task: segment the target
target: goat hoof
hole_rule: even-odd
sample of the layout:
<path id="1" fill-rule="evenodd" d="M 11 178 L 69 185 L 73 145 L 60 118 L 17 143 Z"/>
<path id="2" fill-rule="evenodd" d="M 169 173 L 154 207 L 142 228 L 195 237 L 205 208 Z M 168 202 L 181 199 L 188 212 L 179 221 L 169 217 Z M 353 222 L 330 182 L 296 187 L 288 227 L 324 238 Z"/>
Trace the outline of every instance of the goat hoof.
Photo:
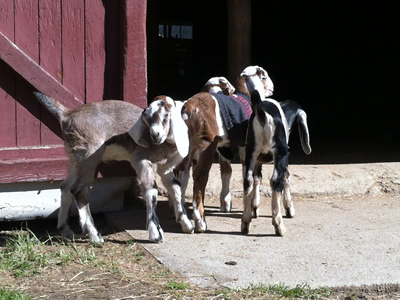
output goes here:
<path id="1" fill-rule="evenodd" d="M 253 208 L 252 213 L 252 218 L 257 218 L 259 215 L 259 208 Z"/>
<path id="2" fill-rule="evenodd" d="M 244 234 L 248 234 L 250 231 L 250 223 L 247 223 L 242 221 L 241 226 L 241 232 Z"/>
<path id="3" fill-rule="evenodd" d="M 291 218 L 293 218 L 295 215 L 295 211 L 294 207 L 290 207 L 292 208 L 287 208 L 286 211 L 286 217 Z"/>
<path id="4" fill-rule="evenodd" d="M 153 222 L 152 224 L 150 224 L 148 228 L 149 234 L 149 240 L 152 242 L 159 243 L 163 242 L 164 238 L 164 233 L 160 225 L 156 226 Z"/>
<path id="5" fill-rule="evenodd" d="M 278 236 L 283 237 L 285 235 L 286 231 L 286 229 L 284 225 L 282 224 L 280 225 L 275 226 L 275 234 Z"/>
<path id="6" fill-rule="evenodd" d="M 192 224 L 188 218 L 185 219 L 187 220 L 182 220 L 180 223 L 182 231 L 185 233 L 186 233 L 190 234 L 194 232 L 194 228 Z"/>
<path id="7" fill-rule="evenodd" d="M 195 222 L 195 232 L 198 233 L 204 233 L 207 229 L 207 225 L 205 221 L 199 220 Z"/>
<path id="8" fill-rule="evenodd" d="M 224 202 L 226 203 L 221 203 L 220 207 L 220 211 L 223 212 L 230 212 L 231 210 L 231 203 L 229 202 Z"/>
<path id="9" fill-rule="evenodd" d="M 95 234 L 89 236 L 91 237 L 89 237 L 91 242 L 95 244 L 102 244 L 104 243 L 104 239 L 102 237 L 99 233 Z"/>
<path id="10" fill-rule="evenodd" d="M 59 228 L 61 236 L 66 239 L 71 240 L 73 240 L 75 235 L 74 233 L 68 225 L 63 228 Z"/>

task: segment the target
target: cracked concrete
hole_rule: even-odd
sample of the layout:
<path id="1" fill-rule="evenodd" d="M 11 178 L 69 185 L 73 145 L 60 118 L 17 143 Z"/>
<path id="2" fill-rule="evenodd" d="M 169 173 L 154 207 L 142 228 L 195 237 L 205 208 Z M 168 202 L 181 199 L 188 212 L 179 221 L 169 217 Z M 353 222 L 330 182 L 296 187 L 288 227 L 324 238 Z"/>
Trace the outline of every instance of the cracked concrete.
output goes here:
<path id="1" fill-rule="evenodd" d="M 400 163 L 375 163 L 371 164 L 317 165 L 290 165 L 291 189 L 296 210 L 296 215 L 293 219 L 283 218 L 288 233 L 283 237 L 276 237 L 271 222 L 270 191 L 268 181 L 273 167 L 269 165 L 263 167 L 263 175 L 261 213 L 260 217 L 253 220 L 250 233 L 246 235 L 240 233 L 242 202 L 241 165 L 233 165 L 231 189 L 234 196 L 232 212 L 228 213 L 219 212 L 219 193 L 220 189 L 219 168 L 217 164 L 213 164 L 207 189 L 206 208 L 208 231 L 203 234 L 183 234 L 171 216 L 165 197 L 160 196 L 158 207 L 159 219 L 165 233 L 165 241 L 160 244 L 149 243 L 145 223 L 145 210 L 141 207 L 128 207 L 123 211 L 106 214 L 106 219 L 114 226 L 126 230 L 161 262 L 170 268 L 178 271 L 185 275 L 186 280 L 204 286 L 212 286 L 247 287 L 251 284 L 267 284 L 282 283 L 288 286 L 295 286 L 299 284 L 308 284 L 313 287 L 326 286 L 356 286 L 378 284 L 400 284 L 400 220 Z M 192 199 L 188 198 L 189 212 Z M 191 186 L 186 194 L 191 195 Z"/>

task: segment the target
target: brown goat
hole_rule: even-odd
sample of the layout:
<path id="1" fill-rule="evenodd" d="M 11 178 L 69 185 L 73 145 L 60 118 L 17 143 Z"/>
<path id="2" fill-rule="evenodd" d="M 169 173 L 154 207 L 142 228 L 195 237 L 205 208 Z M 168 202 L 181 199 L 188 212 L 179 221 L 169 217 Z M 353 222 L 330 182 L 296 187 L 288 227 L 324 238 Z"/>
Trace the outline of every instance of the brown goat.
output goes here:
<path id="1" fill-rule="evenodd" d="M 193 167 L 193 217 L 195 224 L 195 232 L 204 232 L 207 228 L 204 212 L 205 189 L 207 184 L 209 171 L 213 162 L 215 150 L 218 148 L 220 155 L 222 186 L 220 198 L 222 211 L 231 211 L 231 198 L 229 190 L 229 186 L 232 170 L 230 164 L 231 159 L 238 153 L 243 164 L 245 151 L 245 133 L 247 129 L 247 119 L 229 128 L 223 123 L 220 104 L 217 98 L 219 93 L 232 96 L 234 89 L 230 83 L 223 77 L 214 77 L 209 80 L 203 88 L 203 92 L 193 95 L 184 105 L 182 109 L 182 116 L 188 126 L 189 138 L 189 154 L 177 169 L 182 185 L 182 195 L 184 195 L 189 175 L 189 168 Z M 248 89 L 259 89 L 264 97 L 272 95 L 273 85 L 265 70 L 256 66 L 246 68 L 237 81 L 236 94 L 232 97 L 242 99 L 250 108 L 250 94 Z"/>

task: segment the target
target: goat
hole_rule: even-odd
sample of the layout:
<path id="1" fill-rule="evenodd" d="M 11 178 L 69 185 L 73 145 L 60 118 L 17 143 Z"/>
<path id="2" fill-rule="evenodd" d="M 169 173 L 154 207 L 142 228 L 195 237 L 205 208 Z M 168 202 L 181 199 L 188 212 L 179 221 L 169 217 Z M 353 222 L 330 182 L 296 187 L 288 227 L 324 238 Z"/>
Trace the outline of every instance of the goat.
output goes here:
<path id="1" fill-rule="evenodd" d="M 290 129 L 296 119 L 298 119 L 300 137 L 303 150 L 306 154 L 311 154 L 311 148 L 309 142 L 309 135 L 305 112 L 300 107 L 295 101 L 288 100 L 281 104 L 272 99 L 262 100 L 260 95 L 256 89 L 251 96 L 252 108 L 253 112 L 250 118 L 247 133 L 247 140 L 245 160 L 245 168 L 243 185 L 244 189 L 243 198 L 244 207 L 241 224 L 241 229 L 242 233 L 248 233 L 250 229 L 250 224 L 254 207 L 254 193 L 257 193 L 254 188 L 254 184 L 261 181 L 261 164 L 272 160 L 274 164 L 274 168 L 270 183 L 272 194 L 272 224 L 274 225 L 276 235 L 282 236 L 287 232 L 283 222 L 280 204 L 282 197 L 287 217 L 294 217 L 295 211 L 291 197 L 289 186 L 290 176 L 289 178 L 288 164 L 289 152 L 288 147 L 289 133 L 286 126 Z M 282 109 L 286 113 L 282 114 Z"/>
<path id="2" fill-rule="evenodd" d="M 88 200 L 89 191 L 94 180 L 96 167 L 103 161 L 118 160 L 124 160 L 129 161 L 136 172 L 141 192 L 145 199 L 146 205 L 146 227 L 149 233 L 149 240 L 155 242 L 163 242 L 164 235 L 156 214 L 157 192 L 154 175 L 157 171 L 168 191 L 170 198 L 174 199 L 176 221 L 180 224 L 183 231 L 189 233 L 193 233 L 193 227 L 181 202 L 181 193 L 180 184 L 173 174 L 173 168 L 188 154 L 188 141 L 187 128 L 173 100 L 168 97 L 157 97 L 148 107 L 144 109 L 124 101 L 111 100 L 89 103 L 75 109 L 68 109 L 54 99 L 39 92 L 34 92 L 37 99 L 44 106 L 59 120 L 62 130 L 65 151 L 69 159 L 67 176 L 60 186 L 61 192 L 61 203 L 58 215 L 58 229 L 64 237 L 72 238 L 74 234 L 68 223 L 69 210 L 74 199 L 77 206 L 82 230 L 95 243 L 101 243 L 105 241 L 95 227 L 90 211 Z"/>
<path id="3" fill-rule="evenodd" d="M 189 155 L 179 168 L 185 174 L 184 178 L 188 178 L 189 168 L 193 165 L 193 216 L 196 232 L 204 232 L 207 228 L 205 220 L 204 209 L 205 186 L 208 180 L 208 174 L 213 161 L 213 153 L 218 149 L 222 183 L 220 197 L 220 211 L 227 212 L 231 210 L 231 195 L 229 187 L 232 173 L 231 160 L 238 154 L 242 165 L 244 177 L 245 165 L 245 140 L 247 129 L 248 121 L 245 117 L 241 122 L 229 129 L 223 124 L 220 107 L 216 93 L 232 96 L 233 92 L 244 101 L 250 101 L 250 91 L 258 90 L 265 98 L 272 95 L 274 86 L 268 74 L 261 66 L 249 66 L 243 70 L 237 80 L 236 89 L 223 77 L 214 77 L 207 81 L 202 91 L 211 93 L 211 95 L 200 93 L 193 96 L 186 102 L 182 110 L 182 114 L 188 126 L 190 141 Z M 307 128 L 306 113 L 293 101 L 283 102 L 279 110 L 282 115 L 287 114 L 291 124 L 286 124 L 286 118 L 283 118 L 285 129 L 288 133 L 296 119 Z M 257 217 L 260 200 L 259 186 L 261 178 L 256 177 L 252 204 L 254 217 Z M 182 182 L 183 194 L 187 184 L 187 180 Z M 309 141 L 307 129 L 307 137 Z"/>
<path id="4" fill-rule="evenodd" d="M 204 206 L 205 188 L 208 181 L 208 176 L 216 149 L 219 153 L 221 169 L 222 187 L 220 198 L 222 211 L 231 211 L 231 199 L 229 191 L 229 184 L 232 171 L 230 162 L 238 152 L 244 165 L 245 138 L 247 127 L 247 123 L 251 113 L 250 96 L 248 89 L 260 89 L 265 97 L 270 96 L 273 90 L 273 85 L 265 70 L 260 67 L 254 66 L 245 69 L 238 80 L 236 94 L 232 95 L 235 89 L 225 77 L 214 77 L 207 81 L 201 92 L 192 96 L 182 107 L 182 116 L 188 126 L 189 138 L 189 155 L 177 169 L 181 174 L 178 178 L 183 178 L 182 183 L 183 192 L 187 184 L 187 180 L 190 167 L 193 166 L 193 219 L 195 223 L 195 232 L 204 232 L 207 227 L 204 212 Z M 234 103 L 238 103 L 235 109 L 239 116 L 239 122 L 231 122 L 229 109 Z M 232 101 L 230 97 L 227 104 L 223 104 L 218 100 L 228 95 L 238 101 Z M 224 124 L 223 119 L 231 124 Z"/>

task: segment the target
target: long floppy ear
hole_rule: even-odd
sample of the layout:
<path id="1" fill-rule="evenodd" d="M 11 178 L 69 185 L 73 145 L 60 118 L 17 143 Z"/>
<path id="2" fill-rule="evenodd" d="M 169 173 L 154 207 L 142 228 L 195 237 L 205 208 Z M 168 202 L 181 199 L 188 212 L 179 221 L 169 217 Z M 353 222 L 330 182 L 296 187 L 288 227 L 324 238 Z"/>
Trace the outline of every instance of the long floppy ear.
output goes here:
<path id="1" fill-rule="evenodd" d="M 225 77 L 219 77 L 219 82 L 223 87 L 224 85 L 223 93 L 230 96 L 231 95 L 235 92 L 235 88 L 234 87 Z"/>
<path id="2" fill-rule="evenodd" d="M 148 142 L 143 139 L 142 138 L 143 133 L 144 131 L 147 127 L 145 123 L 143 121 L 141 116 L 138 120 L 132 127 L 128 132 L 136 144 L 145 148 L 148 148 L 149 146 Z"/>
<path id="3" fill-rule="evenodd" d="M 188 130 L 187 126 L 182 117 L 181 114 L 182 105 L 176 104 L 171 98 L 167 98 L 167 102 L 171 104 L 170 132 L 174 140 L 178 151 L 181 157 L 184 158 L 188 155 L 189 149 L 189 143 Z"/>

